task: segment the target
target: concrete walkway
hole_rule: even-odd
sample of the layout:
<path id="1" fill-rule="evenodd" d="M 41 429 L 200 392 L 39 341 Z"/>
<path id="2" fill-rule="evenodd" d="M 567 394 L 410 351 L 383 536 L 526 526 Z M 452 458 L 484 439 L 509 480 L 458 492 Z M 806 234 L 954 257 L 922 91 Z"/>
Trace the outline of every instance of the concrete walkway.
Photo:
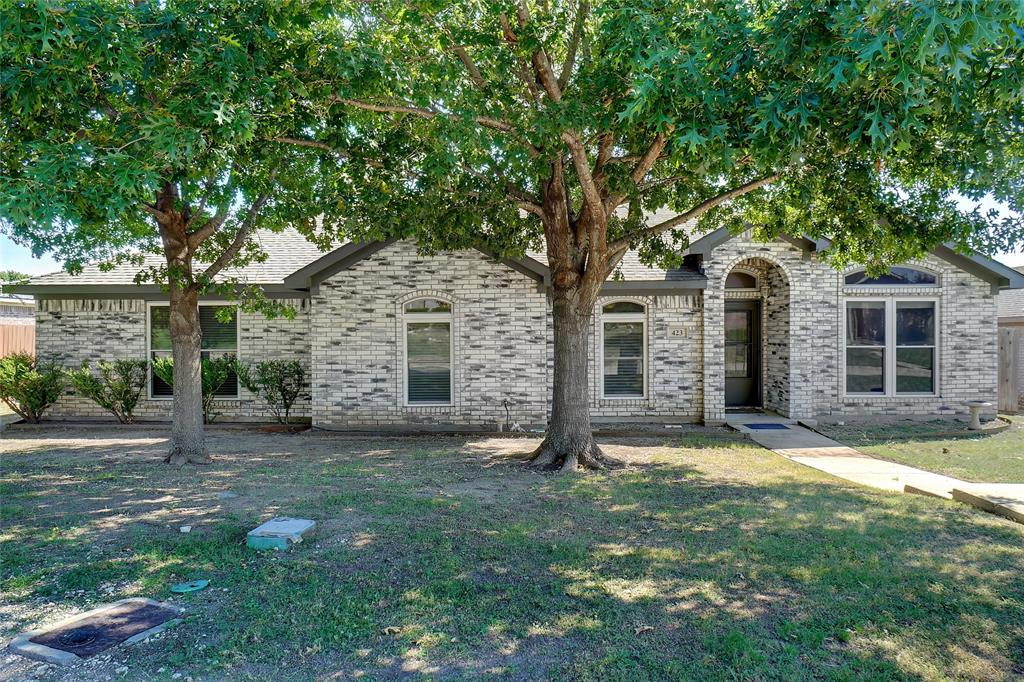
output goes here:
<path id="1" fill-rule="evenodd" d="M 960 501 L 990 512 L 1024 523 L 1024 484 L 996 484 L 972 483 L 892 462 L 871 457 L 813 431 L 789 419 L 768 415 L 729 414 L 727 420 L 728 424 L 762 446 L 792 461 L 859 484 L 888 491 L 916 493 Z"/>

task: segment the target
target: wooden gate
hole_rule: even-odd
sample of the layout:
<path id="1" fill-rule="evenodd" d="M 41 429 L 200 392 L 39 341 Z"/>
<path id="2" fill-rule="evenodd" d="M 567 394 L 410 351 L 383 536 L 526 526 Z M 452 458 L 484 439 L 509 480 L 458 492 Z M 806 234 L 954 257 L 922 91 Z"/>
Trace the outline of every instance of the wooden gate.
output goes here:
<path id="1" fill-rule="evenodd" d="M 1024 327 L 1000 327 L 998 331 L 999 337 L 999 383 L 998 409 L 1002 412 L 1020 412 L 1020 398 L 1024 390 L 1021 378 L 1024 369 L 1021 365 L 1024 348 Z"/>

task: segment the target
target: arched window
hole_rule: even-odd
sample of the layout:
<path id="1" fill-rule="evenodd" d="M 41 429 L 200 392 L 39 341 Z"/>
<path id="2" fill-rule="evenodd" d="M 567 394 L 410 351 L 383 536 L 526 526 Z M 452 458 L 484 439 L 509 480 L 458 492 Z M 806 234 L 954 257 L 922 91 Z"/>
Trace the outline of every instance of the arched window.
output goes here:
<path id="1" fill-rule="evenodd" d="M 890 268 L 888 273 L 875 277 L 871 277 L 862 269 L 845 275 L 845 284 L 857 286 L 906 286 L 933 285 L 937 284 L 937 279 L 934 274 L 920 269 L 903 266 L 895 266 Z"/>
<path id="2" fill-rule="evenodd" d="M 452 398 L 452 304 L 440 299 L 426 297 L 407 302 L 403 307 L 404 315 L 406 386 L 406 402 L 410 405 L 451 405 Z"/>
<path id="3" fill-rule="evenodd" d="M 758 279 L 756 275 L 750 272 L 742 270 L 734 270 L 726 276 L 725 289 L 758 289 Z"/>
<path id="4" fill-rule="evenodd" d="M 631 301 L 618 301 L 602 305 L 602 396 L 606 398 L 643 398 L 645 394 L 646 321 L 645 306 Z"/>

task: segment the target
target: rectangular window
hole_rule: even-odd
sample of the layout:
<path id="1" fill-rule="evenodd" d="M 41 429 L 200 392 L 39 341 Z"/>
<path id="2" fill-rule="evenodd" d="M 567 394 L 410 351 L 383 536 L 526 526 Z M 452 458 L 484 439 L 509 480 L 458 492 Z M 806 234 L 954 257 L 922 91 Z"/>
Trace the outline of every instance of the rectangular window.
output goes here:
<path id="1" fill-rule="evenodd" d="M 231 318 L 227 323 L 217 319 L 217 311 L 226 306 L 208 305 L 199 305 L 200 326 L 202 331 L 201 357 L 205 359 L 228 355 L 237 356 L 238 330 L 237 332 L 237 312 L 233 312 Z M 151 359 L 172 356 L 172 350 L 169 325 L 170 315 L 168 306 L 150 306 L 149 350 Z M 150 368 L 151 397 L 173 397 L 173 388 L 157 376 Z M 226 381 L 214 394 L 220 397 L 233 398 L 238 397 L 238 377 L 232 370 Z"/>
<path id="2" fill-rule="evenodd" d="M 407 387 L 407 400 L 409 404 L 442 404 L 446 405 L 451 403 L 451 322 L 438 320 L 436 321 L 410 321 L 406 323 Z"/>
<path id="3" fill-rule="evenodd" d="M 643 320 L 627 321 L 609 321 L 603 321 L 603 396 L 616 398 L 631 397 L 642 398 L 644 394 L 644 324 Z"/>
<path id="4" fill-rule="evenodd" d="M 862 393 L 881 394 L 886 393 L 885 374 L 885 355 L 886 335 L 885 331 L 886 305 L 883 301 L 847 302 L 846 341 L 846 385 L 848 393 L 864 394 Z"/>
<path id="5" fill-rule="evenodd" d="M 896 393 L 934 393 L 935 321 L 935 303 L 930 301 L 914 302 L 902 301 L 896 303 L 896 354 Z"/>
<path id="6" fill-rule="evenodd" d="M 845 334 L 845 377 L 847 394 L 886 395 L 913 394 L 934 394 L 936 390 L 936 305 L 934 301 L 907 300 L 903 301 L 885 300 L 881 301 L 848 301 L 846 305 Z"/>

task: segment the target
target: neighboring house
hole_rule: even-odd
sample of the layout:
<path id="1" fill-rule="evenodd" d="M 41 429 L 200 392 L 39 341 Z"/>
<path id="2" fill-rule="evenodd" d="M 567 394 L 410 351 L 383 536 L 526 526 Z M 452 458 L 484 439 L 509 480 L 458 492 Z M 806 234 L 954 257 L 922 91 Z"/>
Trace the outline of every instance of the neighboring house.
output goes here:
<path id="1" fill-rule="evenodd" d="M 13 353 L 26 353 L 33 354 L 35 350 L 35 322 L 34 301 L 31 296 L 5 293 L 0 292 L 0 357 Z"/>
<path id="2" fill-rule="evenodd" d="M 998 316 L 1000 360 L 1000 409 L 1024 411 L 1024 290 L 1016 289 L 1001 292 L 998 299 Z M 1019 267 L 1018 272 L 1024 273 L 1024 267 Z"/>
<path id="3" fill-rule="evenodd" d="M 828 244 L 795 237 L 764 244 L 722 229 L 693 241 L 679 270 L 644 267 L 634 252 L 627 255 L 617 276 L 606 283 L 594 316 L 590 370 L 592 411 L 595 421 L 723 422 L 728 408 L 762 407 L 796 418 L 894 417 L 963 414 L 968 400 L 995 400 L 997 387 L 996 294 L 1003 287 L 1024 287 L 1024 276 L 985 257 L 960 255 L 944 247 L 875 281 L 855 267 L 838 273 L 821 261 L 818 250 Z M 540 255 L 498 261 L 476 250 L 421 255 L 411 242 L 347 244 L 323 255 L 294 232 L 260 235 L 270 259 L 235 273 L 298 310 L 293 321 L 240 312 L 230 324 L 215 320 L 216 300 L 203 300 L 204 354 L 233 353 L 244 361 L 296 357 L 310 370 L 311 396 L 297 411 L 324 428 L 491 427 L 505 419 L 504 401 L 508 401 L 512 419 L 526 426 L 543 426 L 548 415 L 552 359 L 552 334 L 547 269 Z M 26 289 L 36 296 L 39 353 L 64 354 L 67 364 L 120 357 L 154 357 L 170 352 L 165 296 L 158 287 L 133 285 L 134 267 L 103 272 L 92 266 L 76 277 L 61 273 L 35 278 Z M 267 420 L 266 409 L 234 381 L 223 388 L 219 407 L 224 419 Z M 170 389 L 153 377 L 137 413 L 141 418 L 168 418 Z M 100 408 L 70 394 L 50 412 L 52 419 L 102 415 Z"/>

